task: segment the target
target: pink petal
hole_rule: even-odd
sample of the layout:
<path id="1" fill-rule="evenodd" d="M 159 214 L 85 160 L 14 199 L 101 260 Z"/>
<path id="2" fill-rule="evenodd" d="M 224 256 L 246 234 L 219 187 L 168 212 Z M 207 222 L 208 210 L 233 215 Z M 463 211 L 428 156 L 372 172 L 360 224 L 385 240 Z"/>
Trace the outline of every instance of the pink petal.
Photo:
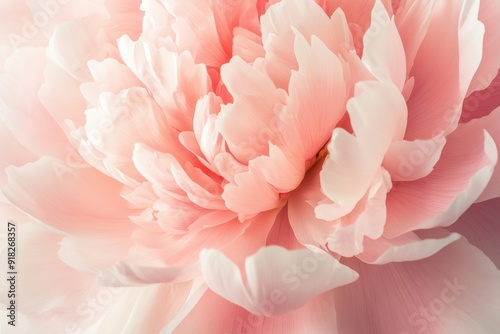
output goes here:
<path id="1" fill-rule="evenodd" d="M 266 241 L 266 246 L 274 245 L 283 247 L 289 250 L 302 249 L 303 245 L 298 241 L 294 233 L 294 230 L 291 228 L 288 213 L 288 205 L 281 210 L 276 218 L 268 235 Z"/>
<path id="2" fill-rule="evenodd" d="M 208 285 L 213 291 L 232 302 L 243 307 L 253 313 L 268 316 L 279 315 L 305 305 L 312 298 L 331 289 L 354 281 L 357 277 L 356 273 L 341 265 L 334 258 L 327 254 L 316 254 L 306 249 L 289 251 L 277 246 L 268 246 L 260 250 L 255 254 L 247 258 L 245 265 L 247 280 L 246 285 L 242 280 L 239 268 L 218 250 L 205 250 L 201 253 L 200 258 L 203 274 Z M 282 305 L 278 305 L 271 311 L 264 306 L 267 299 L 272 294 L 278 292 L 287 300 Z"/>
<path id="3" fill-rule="evenodd" d="M 386 197 L 392 185 L 389 174 L 385 170 L 380 170 L 374 178 L 367 192 L 350 213 L 341 218 L 336 225 L 334 231 L 328 238 L 328 249 L 345 257 L 351 257 L 363 251 L 363 241 L 367 238 L 376 239 L 382 236 L 386 219 Z"/>
<path id="4" fill-rule="evenodd" d="M 220 111 L 222 101 L 219 97 L 212 93 L 210 93 L 198 101 L 194 114 L 193 123 L 194 134 L 196 138 L 199 148 L 212 167 L 212 165 L 217 155 L 226 151 L 226 143 L 216 126 L 217 118 L 216 114 Z"/>
<path id="5" fill-rule="evenodd" d="M 481 1 L 479 9 L 479 20 L 484 24 L 485 28 L 482 59 L 469 88 L 468 95 L 474 91 L 484 89 L 488 87 L 490 83 L 495 77 L 500 67 L 500 50 L 498 46 L 500 43 L 500 27 L 497 19 L 500 14 L 500 3 L 497 1 Z"/>
<path id="6" fill-rule="evenodd" d="M 342 206 L 352 207 L 365 193 L 380 167 L 384 156 L 392 141 L 401 139 L 406 125 L 406 106 L 404 100 L 396 87 L 389 83 L 363 82 L 356 86 L 356 96 L 349 101 L 347 106 L 355 136 L 340 128 L 335 129 L 328 150 L 331 154 L 327 158 L 320 174 L 321 178 L 322 190 L 330 199 Z M 383 128 L 383 132 L 378 131 Z"/>
<path id="7" fill-rule="evenodd" d="M 214 210 L 225 210 L 226 207 L 221 197 L 222 187 L 218 182 L 207 175 L 201 170 L 188 162 L 178 161 L 172 154 L 161 153 L 145 145 L 139 144 L 135 148 L 133 158 L 134 163 L 140 173 L 159 188 L 158 190 L 163 189 L 179 199 L 183 199 L 194 208 L 194 204 L 202 208 Z M 170 203 L 170 207 L 174 203 Z"/>
<path id="8" fill-rule="evenodd" d="M 472 119 L 483 117 L 488 115 L 500 105 L 500 71 L 498 73 L 489 86 L 483 90 L 474 92 L 465 99 L 462 107 L 461 122 L 466 122 Z"/>
<path id="9" fill-rule="evenodd" d="M 70 234 L 89 235 L 96 234 L 111 235 L 129 235 L 133 227 L 128 217 L 137 214 L 136 210 L 130 208 L 128 204 L 120 195 L 123 185 L 106 176 L 92 168 L 72 168 L 63 162 L 45 157 L 34 163 L 27 164 L 19 168 L 7 168 L 8 184 L 1 189 L 5 195 L 12 203 L 44 223 L 56 229 Z"/>
<path id="10" fill-rule="evenodd" d="M 378 80 L 392 82 L 401 91 L 406 80 L 406 60 L 405 51 L 397 28 L 394 19 L 391 20 L 385 8 L 380 2 L 376 2 L 372 14 L 372 22 L 370 27 L 365 33 L 363 42 L 364 46 L 362 59 L 364 64 Z"/>
<path id="11" fill-rule="evenodd" d="M 270 7 L 261 18 L 262 41 L 266 52 L 266 69 L 276 86 L 283 89 L 287 89 L 292 69 L 297 69 L 297 61 L 294 56 L 294 43 L 295 37 L 292 31 L 292 27 L 308 41 L 314 35 L 333 51 L 338 48 L 336 35 L 331 33 L 333 29 L 332 22 L 322 9 L 321 7 L 312 0 L 284 0 Z"/>
<path id="12" fill-rule="evenodd" d="M 460 216 L 456 223 L 446 228 L 447 230 L 460 233 L 473 245 L 477 247 L 500 269 L 500 252 L 498 252 L 498 241 L 500 237 L 500 198 L 497 198 L 472 205 L 465 213 Z"/>
<path id="13" fill-rule="evenodd" d="M 195 64 L 190 54 L 186 52 L 181 54 L 169 51 L 165 48 L 159 48 L 149 43 L 141 41 L 134 42 L 127 36 L 123 36 L 118 42 L 120 53 L 125 63 L 130 69 L 144 84 L 151 92 L 154 98 L 165 111 L 171 126 L 178 130 L 192 130 L 192 121 L 195 108 L 198 99 L 208 93 L 210 86 L 210 81 L 204 64 Z"/>
<path id="14" fill-rule="evenodd" d="M 110 44 L 111 40 L 104 27 L 106 23 L 106 19 L 98 15 L 93 15 L 59 25 L 54 30 L 50 42 L 48 50 L 53 60 L 62 68 L 76 79 L 82 81 L 88 81 L 91 79 L 89 70 L 86 63 L 90 60 L 95 60 L 100 61 L 110 57 L 117 57 L 117 52 L 116 47 Z"/>
<path id="15" fill-rule="evenodd" d="M 416 55 L 427 32 L 432 16 L 432 10 L 435 0 L 426 0 L 417 2 L 410 0 L 402 0 L 399 5 L 395 18 L 396 26 L 401 38 L 406 56 L 406 60 L 407 72 L 409 73 L 413 66 Z"/>
<path id="16" fill-rule="evenodd" d="M 340 218 L 338 217 L 325 219 L 317 218 L 315 211 L 315 205 L 325 199 L 325 195 L 321 191 L 320 176 L 320 172 L 322 164 L 319 162 L 308 171 L 299 187 L 290 194 L 287 207 L 290 224 L 297 239 L 300 243 L 307 246 L 312 245 L 317 246 L 324 246 L 332 233 L 334 232 L 336 225 L 333 220 Z M 340 210 L 333 210 L 330 206 L 326 210 L 329 214 L 336 213 Z M 348 213 L 342 211 L 339 216 Z"/>
<path id="17" fill-rule="evenodd" d="M 110 267 L 123 258 L 124 254 L 127 254 L 133 245 L 133 240 L 130 239 L 130 235 L 123 235 L 120 231 L 115 234 L 105 235 L 79 236 L 73 236 L 65 237 L 60 243 L 59 257 L 63 262 L 81 272 L 88 273 L 95 276 L 99 271 Z"/>
<path id="18" fill-rule="evenodd" d="M 199 264 L 195 263 L 184 266 L 180 266 L 176 267 L 163 265 L 159 266 L 148 266 L 133 264 L 122 261 L 120 261 L 112 267 L 100 273 L 97 279 L 99 283 L 105 286 L 112 286 L 116 287 L 125 286 L 146 286 L 151 284 L 166 283 L 176 283 L 188 281 L 198 276 L 199 274 Z"/>
<path id="19" fill-rule="evenodd" d="M 413 181 L 425 177 L 431 173 L 439 159 L 446 142 L 446 138 L 442 133 L 429 140 L 399 141 L 393 142 L 390 147 L 384 158 L 383 167 L 390 173 L 392 181 Z"/>
<path id="20" fill-rule="evenodd" d="M 450 225 L 476 200 L 487 185 L 490 179 L 497 160 L 497 149 L 491 136 L 481 128 L 465 125 L 461 125 L 457 130 L 447 137 L 447 142 L 440 159 L 433 170 L 427 177 L 415 181 L 396 183 L 389 195 L 387 201 L 388 215 L 384 235 L 391 238 L 412 230 Z"/>
<path id="21" fill-rule="evenodd" d="M 66 149 L 69 145 L 66 137 L 57 124 L 41 103 L 37 95 L 39 89 L 43 82 L 43 74 L 46 65 L 45 58 L 45 50 L 41 48 L 33 48 L 29 47 L 18 50 L 5 64 L 6 72 L 0 78 L 0 95 L 2 100 L 1 111 L 5 123 L 17 140 L 30 151 L 39 155 L 50 155 L 64 158 L 66 154 Z"/>
<path id="22" fill-rule="evenodd" d="M 363 264 L 358 260 L 346 260 L 345 263 L 360 271 L 360 278 L 353 284 L 335 290 L 335 298 L 338 324 L 340 333 L 422 333 L 455 333 L 459 334 L 478 333 L 493 333 L 500 327 L 498 300 L 500 296 L 500 273 L 495 267 L 479 250 L 462 240 L 453 243 L 432 257 L 419 261 L 377 266 Z"/>
<path id="23" fill-rule="evenodd" d="M 163 0 L 162 2 L 167 9 L 176 19 L 176 21 L 173 27 L 177 35 L 177 44 L 181 50 L 189 50 L 193 56 L 197 63 L 203 63 L 209 66 L 218 67 L 230 60 L 232 48 L 233 30 L 237 27 L 241 27 L 256 32 L 258 31 L 257 10 L 252 1 L 230 2 L 226 2 L 222 1 L 213 3 L 199 0 L 188 0 L 183 2 L 179 2 L 174 0 Z"/>
<path id="24" fill-rule="evenodd" d="M 416 56 L 414 65 L 410 73 L 415 79 L 415 85 L 411 96 L 408 102 L 408 127 L 405 136 L 406 140 L 423 139 L 430 139 L 443 130 L 446 135 L 455 129 L 460 117 L 460 108 L 471 80 L 480 63 L 484 27 L 478 20 L 479 0 L 469 0 L 455 1 L 447 0 L 434 2 L 431 21 L 425 37 Z M 444 39 L 439 36 L 451 36 Z M 436 112 L 428 112 L 432 109 Z M 459 30 L 457 35 L 457 25 Z"/>
<path id="25" fill-rule="evenodd" d="M 262 45 L 261 36 L 255 32 L 245 29 L 241 27 L 236 27 L 233 32 L 234 36 L 233 41 L 233 48 L 232 52 L 233 56 L 237 56 L 241 57 L 245 61 L 249 63 L 253 62 L 258 58 L 265 58 L 265 51 Z"/>
<path id="26" fill-rule="evenodd" d="M 167 325 L 177 314 L 182 308 L 184 302 L 188 299 L 192 283 L 190 282 L 178 284 L 159 284 L 142 287 L 123 289 L 122 295 L 118 297 L 116 303 L 110 306 L 104 315 L 92 328 L 92 332 L 99 333 L 111 333 L 115 332 L 130 333 L 137 333 L 141 332 L 150 333 L 160 333 L 163 327 Z M 130 307 L 134 305 L 139 307 Z"/>
<path id="27" fill-rule="evenodd" d="M 429 236 L 422 238 L 411 232 L 402 235 L 392 239 L 388 239 L 384 237 L 376 239 L 370 239 L 366 238 L 363 245 L 364 249 L 363 253 L 357 255 L 356 257 L 366 263 L 373 264 L 385 264 L 395 262 L 402 262 L 420 260 L 432 256 L 451 243 L 461 238 L 458 233 L 437 233 L 442 231 L 431 230 L 434 232 Z"/>
<path id="28" fill-rule="evenodd" d="M 333 301 L 332 293 L 321 295 L 300 308 L 280 316 L 268 317 L 253 314 L 242 308 L 229 302 L 211 291 L 202 294 L 201 299 L 180 317 L 175 323 L 171 323 L 164 329 L 164 333 L 172 333 L 176 334 L 191 333 L 209 334 L 214 333 L 241 333 L 264 334 L 274 333 L 301 334 L 305 333 L 326 334 L 337 334 L 336 326 L 335 307 Z M 270 311 L 286 302 L 284 296 L 278 293 L 270 296 L 265 305 Z M 205 324 L 200 328 L 199 323 Z"/>
<path id="29" fill-rule="evenodd" d="M 259 169 L 252 168 L 247 171 L 235 175 L 234 183 L 230 183 L 225 186 L 222 196 L 228 209 L 238 213 L 241 219 L 246 219 L 259 213 L 265 211 L 275 208 L 281 205 L 285 201 L 280 196 L 279 192 L 272 187 L 267 181 L 265 177 Z M 255 194 L 260 194 L 256 198 Z"/>
<path id="30" fill-rule="evenodd" d="M 60 1 L 51 2 L 53 1 L 35 1 L 29 0 L 25 2 L 29 5 L 34 20 L 37 19 L 39 23 L 43 22 L 46 24 L 41 24 L 39 28 L 49 40 L 55 27 L 60 24 L 83 17 L 94 15 L 106 15 L 108 14 L 103 0 L 89 0 L 85 1 L 81 0 L 72 1 L 71 5 L 69 5 L 64 1 L 58 2 Z M 43 19 L 44 15 L 40 13 L 46 14 L 49 18 L 45 21 Z"/>
<path id="31" fill-rule="evenodd" d="M 17 231 L 24 247 L 18 247 L 18 271 L 23 273 L 19 277 L 18 287 L 23 287 L 23 293 L 19 295 L 21 299 L 19 304 L 24 312 L 40 311 L 44 312 L 57 310 L 73 303 L 82 297 L 82 293 L 93 285 L 93 281 L 90 276 L 79 273 L 60 261 L 57 254 L 62 237 L 38 225 L 30 223 L 17 226 Z M 30 279 L 36 276 L 36 280 Z"/>
<path id="32" fill-rule="evenodd" d="M 479 119 L 475 119 L 463 125 L 466 128 L 471 129 L 475 129 L 475 131 L 479 131 L 484 130 L 490 134 L 494 141 L 496 145 L 497 149 L 500 148 L 500 129 L 497 124 L 500 124 L 500 108 L 496 108 L 493 112 L 486 116 Z M 478 202 L 498 197 L 500 197 L 500 164 L 497 163 L 495 167 L 494 172 L 487 186 L 484 190 L 481 195 L 477 200 Z"/>
<path id="33" fill-rule="evenodd" d="M 84 128 L 87 137 L 80 140 L 94 148 L 103 156 L 102 163 L 112 176 L 115 168 L 138 181 L 142 181 L 142 176 L 136 170 L 132 161 L 132 155 L 135 144 L 139 142 L 152 147 L 157 150 L 166 150 L 165 144 L 170 140 L 166 117 L 155 102 L 150 99 L 145 88 L 133 88 L 121 91 L 117 94 L 109 93 L 101 93 L 98 105 L 94 108 L 86 110 L 87 121 Z M 142 131 L 143 126 L 147 127 L 149 131 Z"/>
<path id="34" fill-rule="evenodd" d="M 44 76 L 45 80 L 38 91 L 38 95 L 42 104 L 68 137 L 78 126 L 82 126 L 85 122 L 85 115 L 84 111 L 88 108 L 88 103 L 82 95 L 80 88 L 82 83 L 79 79 L 75 78 L 60 66 L 52 61 L 48 61 L 45 69 Z M 64 87 L 64 94 L 61 94 L 60 87 Z M 121 77 L 119 74 L 117 77 Z"/>
<path id="35" fill-rule="evenodd" d="M 88 66 L 93 78 L 94 78 L 93 82 L 87 82 L 80 85 L 81 94 L 85 95 L 85 99 L 95 106 L 99 104 L 99 95 L 104 92 L 110 92 L 117 94 L 121 91 L 131 87 L 137 86 L 140 87 L 141 83 L 131 70 L 126 66 L 115 59 L 111 58 L 107 58 L 101 62 L 95 61 L 89 61 Z M 59 80 L 65 80 L 59 76 L 50 81 L 53 85 L 62 82 Z M 48 86 L 50 87 L 45 87 L 48 95 L 54 87 Z M 47 73 L 45 76 L 51 78 Z M 49 103 L 51 101 L 45 101 Z"/>
<path id="36" fill-rule="evenodd" d="M 298 70 L 292 73 L 288 90 L 289 97 L 286 103 L 285 113 L 287 118 L 281 122 L 284 144 L 289 152 L 305 160 L 313 158 L 329 139 L 334 128 L 345 113 L 346 93 L 346 81 L 350 80 L 349 75 L 344 73 L 343 64 L 335 54 L 329 50 L 323 42 L 313 35 L 310 46 L 303 36 L 297 35 L 295 41 L 295 52 L 298 64 Z"/>
<path id="37" fill-rule="evenodd" d="M 237 57 L 235 57 L 226 65 L 222 69 L 222 80 L 234 98 L 234 103 L 223 106 L 216 123 L 218 129 L 226 141 L 235 158 L 245 163 L 255 157 L 267 153 L 269 141 L 274 142 L 279 138 L 279 115 L 275 111 L 275 106 L 280 99 L 273 83 L 266 75 Z"/>
<path id="38" fill-rule="evenodd" d="M 28 162 L 33 161 L 37 159 L 36 155 L 32 153 L 17 140 L 14 135 L 7 127 L 4 123 L 0 121 L 0 142 L 4 143 L 8 143 L 0 147 L 0 184 L 5 184 L 7 177 L 5 170 L 8 166 L 21 166 Z"/>

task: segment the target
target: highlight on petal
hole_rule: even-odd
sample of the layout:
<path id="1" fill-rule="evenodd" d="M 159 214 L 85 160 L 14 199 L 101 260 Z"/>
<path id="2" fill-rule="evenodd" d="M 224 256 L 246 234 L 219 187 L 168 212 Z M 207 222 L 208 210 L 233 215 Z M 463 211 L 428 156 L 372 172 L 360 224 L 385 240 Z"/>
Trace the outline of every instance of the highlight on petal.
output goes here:
<path id="1" fill-rule="evenodd" d="M 297 308 L 305 304 L 312 298 L 322 293 L 342 285 L 353 282 L 358 277 L 355 272 L 344 266 L 328 254 L 315 253 L 306 249 L 289 251 L 276 246 L 270 246 L 261 249 L 255 254 L 247 258 L 245 262 L 246 283 L 242 278 L 240 269 L 222 253 L 216 250 L 204 250 L 200 256 L 202 272 L 209 287 L 216 293 L 253 313 L 267 316 L 278 315 Z M 275 305 L 270 312 L 266 303 L 272 303 L 271 296 L 280 294 L 285 301 L 279 305 Z"/>
<path id="2" fill-rule="evenodd" d="M 296 31 L 295 46 L 295 52 L 298 64 L 298 70 L 292 72 L 288 89 L 288 97 L 286 102 L 285 111 L 288 119 L 281 122 L 280 127 L 282 133 L 284 145 L 290 153 L 308 160 L 315 156 L 329 139 L 334 128 L 344 115 L 347 97 L 348 85 L 350 78 L 342 62 L 334 53 L 330 51 L 324 43 L 315 36 L 311 37 L 310 46 L 305 38 Z"/>
<path id="3" fill-rule="evenodd" d="M 421 238 L 422 234 L 417 235 L 411 232 L 392 239 L 388 239 L 384 237 L 376 239 L 365 239 L 364 244 L 364 251 L 356 257 L 366 263 L 373 264 L 384 264 L 398 262 L 414 261 L 424 259 L 433 255 L 440 251 L 451 243 L 460 239 L 459 233 L 448 233 L 432 230 L 432 232 Z"/>
<path id="4" fill-rule="evenodd" d="M 391 238 L 413 230 L 451 225 L 483 192 L 492 177 L 498 156 L 497 148 L 493 139 L 485 130 L 471 126 L 463 125 L 447 137 L 447 142 L 443 150 L 441 158 L 433 170 L 427 177 L 414 181 L 397 183 L 389 194 L 387 200 L 388 215 L 384 235 Z M 426 193 L 425 197 L 416 195 Z"/>
<path id="5" fill-rule="evenodd" d="M 392 143 L 384 157 L 383 166 L 390 173 L 392 181 L 413 181 L 424 177 L 430 174 L 441 157 L 441 154 L 446 142 L 446 137 L 441 133 L 429 140 L 397 141 Z"/>
<path id="6" fill-rule="evenodd" d="M 343 206 L 354 207 L 354 205 L 366 192 L 377 171 L 379 170 L 385 154 L 393 141 L 402 139 L 406 125 L 406 106 L 404 100 L 396 87 L 389 83 L 369 82 L 362 82 L 357 85 L 355 97 L 348 101 L 347 107 L 355 135 L 350 134 L 343 129 L 337 127 L 333 132 L 332 139 L 328 146 L 329 155 L 326 160 L 321 173 L 322 191 L 333 201 Z M 377 130 L 384 128 L 383 132 Z"/>
<path id="7" fill-rule="evenodd" d="M 365 33 L 363 42 L 364 46 L 362 61 L 378 80 L 392 82 L 401 91 L 406 80 L 406 62 L 405 51 L 394 20 L 390 18 L 388 13 L 381 3 L 377 1 L 373 9 L 372 16 L 371 26 Z"/>
<path id="8" fill-rule="evenodd" d="M 123 262 L 119 262 L 109 269 L 100 273 L 97 279 L 99 283 L 105 286 L 112 286 L 116 287 L 123 286 L 140 286 L 161 283 L 175 283 L 188 281 L 197 276 L 198 266 L 197 264 L 188 265 L 184 267 L 166 267 L 165 265 L 159 266 L 142 266 Z"/>

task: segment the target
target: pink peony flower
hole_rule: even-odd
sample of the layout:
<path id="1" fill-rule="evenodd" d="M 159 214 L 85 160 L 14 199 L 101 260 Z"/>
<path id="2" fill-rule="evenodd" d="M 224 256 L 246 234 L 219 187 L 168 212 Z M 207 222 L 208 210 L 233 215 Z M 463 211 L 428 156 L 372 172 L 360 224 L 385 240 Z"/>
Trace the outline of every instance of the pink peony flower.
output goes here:
<path id="1" fill-rule="evenodd" d="M 434 333 L 492 334 L 500 332 L 500 168 L 497 163 L 500 144 L 500 3 L 496 0 L 161 0 L 46 0 L 21 2 L 9 0 L 1 4 L 0 75 L 2 159 L 0 214 L 2 221 L 17 223 L 17 296 L 13 299 L 2 292 L 2 329 L 12 330 L 9 306 L 14 299 L 16 328 L 18 333 L 302 333 L 377 334 Z M 3 247 L 1 263 L 6 273 L 7 250 Z"/>

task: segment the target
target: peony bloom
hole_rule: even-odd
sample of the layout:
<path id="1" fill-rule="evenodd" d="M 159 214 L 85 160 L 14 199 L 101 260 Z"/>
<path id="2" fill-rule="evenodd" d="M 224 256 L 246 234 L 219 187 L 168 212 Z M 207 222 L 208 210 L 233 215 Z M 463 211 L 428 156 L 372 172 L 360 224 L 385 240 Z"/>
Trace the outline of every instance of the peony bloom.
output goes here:
<path id="1" fill-rule="evenodd" d="M 437 334 L 494 334 L 500 332 L 500 166 L 497 162 L 500 145 L 500 2 L 496 0 L 124 0 L 53 0 L 27 1 L 8 0 L 1 3 L 0 46 L 1 175 L 0 219 L 18 224 L 17 333 L 190 333 Z M 2 330 L 13 330 L 5 321 L 10 299 L 2 292 Z"/>

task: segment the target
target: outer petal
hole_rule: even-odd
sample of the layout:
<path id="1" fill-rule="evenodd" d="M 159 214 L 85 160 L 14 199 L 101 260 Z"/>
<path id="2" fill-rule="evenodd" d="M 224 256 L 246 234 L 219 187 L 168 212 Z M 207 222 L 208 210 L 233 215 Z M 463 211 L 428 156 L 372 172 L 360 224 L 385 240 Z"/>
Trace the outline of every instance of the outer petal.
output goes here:
<path id="1" fill-rule="evenodd" d="M 428 30 L 416 56 L 414 65 L 409 75 L 415 77 L 415 84 L 408 102 L 408 127 L 404 138 L 409 140 L 420 139 L 429 139 L 441 132 L 448 134 L 455 129 L 460 118 L 461 106 L 466 95 L 468 87 L 480 62 L 484 27 L 478 20 L 479 0 L 446 0 L 444 1 L 435 1 L 432 11 L 432 18 Z M 444 39 L 440 36 L 448 36 Z M 457 35 L 457 25 L 459 30 Z"/>
<path id="2" fill-rule="evenodd" d="M 477 247 L 484 252 L 497 267 L 500 271 L 500 253 L 498 250 L 498 242 L 500 239 L 500 198 L 497 198 L 472 205 L 454 224 L 446 228 L 447 230 L 459 233 L 466 237 L 469 242 Z"/>
<path id="3" fill-rule="evenodd" d="M 396 26 L 401 38 L 406 56 L 407 73 L 412 69 L 415 57 L 420 46 L 427 32 L 432 16 L 431 16 L 433 5 L 435 0 L 426 0 L 417 2 L 410 0 L 401 0 L 398 7 L 395 17 Z"/>
<path id="4" fill-rule="evenodd" d="M 44 331 L 57 333 L 71 331 L 77 328 L 84 331 L 100 318 L 107 307 L 113 305 L 121 291 L 117 289 L 98 287 L 91 276 L 76 271 L 59 260 L 57 252 L 62 237 L 57 235 L 38 225 L 32 223 L 18 224 L 18 251 L 17 256 L 18 282 L 18 296 L 17 294 L 18 318 L 16 324 L 16 331 L 27 325 L 32 328 L 26 331 L 19 331 L 19 333 L 33 333 L 43 328 Z M 7 326 L 7 333 L 12 330 L 12 326 Z M 7 272 L 6 268 L 2 267 L 2 271 Z M 5 285 L 2 281 L 2 291 Z M 7 322 L 2 322 L 3 327 Z M 2 256 L 7 256 L 3 252 Z M 2 298 L 7 298 L 5 294 Z M 17 325 L 21 325 L 19 329 Z"/>
<path id="5" fill-rule="evenodd" d="M 253 313 L 268 316 L 279 315 L 302 306 L 316 296 L 334 288 L 352 282 L 357 278 L 357 274 L 346 267 L 341 266 L 330 254 L 316 254 L 306 249 L 289 251 L 277 246 L 269 246 L 260 250 L 246 260 L 245 265 L 247 284 L 243 283 L 240 271 L 237 266 L 220 252 L 216 250 L 206 250 L 201 253 L 201 260 L 202 271 L 208 285 L 213 291 L 234 303 L 243 307 Z M 268 307 L 269 299 L 278 294 L 287 300 L 280 305 L 275 305 L 271 311 Z"/>
<path id="6" fill-rule="evenodd" d="M 28 48 L 19 49 L 6 63 L 6 73 L 0 76 L 0 114 L 4 118 L 5 122 L 19 142 L 32 152 L 40 156 L 46 154 L 62 158 L 65 154 L 65 148 L 68 144 L 66 137 L 54 120 L 41 103 L 37 95 L 43 81 L 43 74 L 45 67 L 45 48 Z"/>
<path id="7" fill-rule="evenodd" d="M 498 46 L 500 43 L 500 26 L 497 18 L 500 14 L 500 3 L 497 1 L 481 1 L 479 9 L 479 20 L 485 25 L 485 31 L 483 47 L 483 54 L 481 62 L 477 71 L 470 85 L 468 93 L 470 93 L 476 90 L 481 90 L 487 88 L 492 79 L 496 76 L 497 72 L 500 67 L 500 50 Z"/>
<path id="8" fill-rule="evenodd" d="M 480 128 L 464 125 L 447 137 L 448 140 L 440 160 L 436 165 L 434 170 L 425 178 L 409 182 L 402 182 L 395 184 L 387 199 L 388 215 L 384 235 L 391 238 L 412 230 L 451 225 L 479 196 L 489 182 L 496 163 L 498 154 L 495 143 L 489 134 Z"/>
<path id="9" fill-rule="evenodd" d="M 393 142 L 389 148 L 384 158 L 383 166 L 390 173 L 392 181 L 412 181 L 426 176 L 431 173 L 439 159 L 446 142 L 446 137 L 442 133 L 429 140 L 421 140 L 407 141 L 405 140 Z"/>
<path id="10" fill-rule="evenodd" d="M 496 76 L 488 87 L 483 90 L 474 92 L 465 99 L 463 104 L 461 117 L 460 122 L 466 122 L 472 119 L 483 117 L 488 115 L 500 105 L 500 72 L 498 72 Z"/>
<path id="11" fill-rule="evenodd" d="M 456 233 L 449 234 L 443 231 L 435 231 L 433 230 L 431 234 L 421 238 L 415 234 L 411 232 L 392 239 L 388 239 L 384 237 L 379 238 L 374 240 L 366 238 L 364 241 L 364 252 L 356 256 L 365 263 L 374 264 L 385 264 L 393 262 L 402 262 L 420 260 L 432 256 L 451 243 L 460 239 L 460 235 Z"/>
<path id="12" fill-rule="evenodd" d="M 500 273 L 491 262 L 478 250 L 463 240 L 453 243 L 432 257 L 420 261 L 391 264 L 380 266 L 366 265 L 356 260 L 348 260 L 344 262 L 360 272 L 360 279 L 355 283 L 335 290 L 335 297 L 339 332 L 364 334 L 375 333 L 403 333 L 407 334 L 428 333 L 455 333 L 459 334 L 478 333 L 495 333 L 500 325 L 499 313 L 500 307 L 498 300 L 500 296 Z"/>
<path id="13" fill-rule="evenodd" d="M 307 333 L 324 334 L 337 334 L 336 326 L 335 307 L 333 301 L 332 293 L 324 294 L 316 298 L 300 308 L 289 312 L 281 316 L 267 317 L 253 314 L 242 308 L 229 302 L 211 291 L 207 291 L 195 305 L 190 305 L 191 309 L 180 317 L 175 323 L 171 323 L 163 330 L 161 334 L 172 334 L 197 333 L 204 334 L 221 333 L 225 334 L 234 333 L 242 333 L 263 334 L 276 333 L 299 334 Z M 277 305 L 286 302 L 285 296 L 277 294 L 267 305 L 270 311 Z"/>
<path id="14" fill-rule="evenodd" d="M 110 269 L 100 273 L 101 274 L 97 278 L 100 284 L 107 286 L 141 286 L 162 283 L 176 283 L 188 281 L 193 277 L 199 276 L 199 270 L 197 262 L 183 267 L 169 267 L 165 265 L 153 267 L 130 264 L 122 261 L 120 261 Z"/>
<path id="15" fill-rule="evenodd" d="M 16 139 L 14 135 L 1 120 L 0 122 L 0 142 L 5 144 L 0 147 L 0 184 L 5 184 L 7 176 L 5 172 L 6 167 L 12 165 L 16 166 L 20 166 L 30 161 L 36 160 L 37 156 L 31 152 Z"/>
<path id="16" fill-rule="evenodd" d="M 115 40 L 110 37 L 104 27 L 106 26 L 107 20 L 105 16 L 96 14 L 91 16 L 85 17 L 59 25 L 55 28 L 50 40 L 48 51 L 53 60 L 62 68 L 76 79 L 80 81 L 87 81 L 91 79 L 90 73 L 86 63 L 90 60 L 96 60 L 100 61 L 109 57 L 117 57 L 117 51 L 114 45 Z"/>
<path id="17" fill-rule="evenodd" d="M 133 226 L 128 217 L 138 213 L 136 210 L 129 208 L 128 203 L 120 197 L 122 185 L 91 168 L 82 168 L 74 169 L 60 161 L 46 157 L 34 163 L 31 163 L 19 168 L 9 168 L 7 172 L 9 179 L 8 183 L 2 190 L 6 197 L 15 205 L 46 224 L 61 231 L 71 234 L 87 235 L 97 233 L 105 235 L 126 236 L 131 232 Z"/>
<path id="18" fill-rule="evenodd" d="M 475 129 L 475 131 L 479 131 L 482 129 L 486 130 L 492 137 L 496 145 L 497 149 L 500 149 L 500 108 L 497 108 L 490 114 L 482 118 L 473 120 L 468 123 L 463 125 L 464 128 L 471 129 Z M 485 189 L 477 200 L 478 202 L 490 199 L 497 197 L 500 197 L 500 164 L 497 163 L 490 181 Z"/>
<path id="19" fill-rule="evenodd" d="M 159 333 L 166 324 L 174 318 L 188 298 L 191 287 L 191 282 L 178 284 L 163 284 L 151 285 L 146 287 L 130 288 L 124 289 L 122 295 L 118 298 L 116 303 L 109 308 L 100 321 L 98 321 L 88 333 L 114 333 L 118 332 L 125 333 Z"/>

